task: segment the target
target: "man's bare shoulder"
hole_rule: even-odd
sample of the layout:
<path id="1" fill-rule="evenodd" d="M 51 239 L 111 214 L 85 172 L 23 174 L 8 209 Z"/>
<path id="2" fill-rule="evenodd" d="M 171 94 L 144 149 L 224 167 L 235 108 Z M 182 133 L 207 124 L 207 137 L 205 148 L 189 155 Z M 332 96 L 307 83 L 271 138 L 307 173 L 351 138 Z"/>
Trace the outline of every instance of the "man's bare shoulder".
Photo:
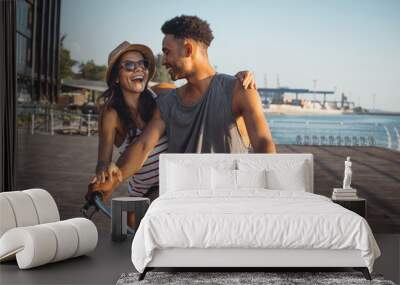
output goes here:
<path id="1" fill-rule="evenodd" d="M 245 109 L 250 109 L 259 104 L 254 102 L 258 101 L 257 102 L 261 100 L 261 99 L 258 93 L 257 89 L 245 89 L 239 80 L 237 79 L 234 86 L 233 91 L 232 105 L 232 109 L 236 114 L 240 113 Z"/>

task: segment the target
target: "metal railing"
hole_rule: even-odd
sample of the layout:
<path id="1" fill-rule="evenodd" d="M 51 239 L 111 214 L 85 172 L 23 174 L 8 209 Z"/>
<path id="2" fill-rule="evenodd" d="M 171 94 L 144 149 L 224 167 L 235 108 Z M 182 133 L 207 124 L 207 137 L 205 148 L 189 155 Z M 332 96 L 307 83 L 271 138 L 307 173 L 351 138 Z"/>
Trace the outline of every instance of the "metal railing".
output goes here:
<path id="1" fill-rule="evenodd" d="M 322 121 L 315 121 L 311 120 L 303 121 L 292 121 L 272 119 L 268 121 L 275 142 L 282 144 L 313 145 L 352 146 L 378 146 L 393 149 L 400 150 L 400 141 L 399 126 L 392 124 L 387 124 L 363 122 Z"/>
<path id="2" fill-rule="evenodd" d="M 98 132 L 98 114 L 85 114 L 63 110 L 56 110 L 51 107 L 17 107 L 17 127 L 20 129 L 24 129 L 28 131 L 32 134 L 39 133 L 44 133 L 53 135 L 56 134 L 69 134 L 90 136 Z"/>

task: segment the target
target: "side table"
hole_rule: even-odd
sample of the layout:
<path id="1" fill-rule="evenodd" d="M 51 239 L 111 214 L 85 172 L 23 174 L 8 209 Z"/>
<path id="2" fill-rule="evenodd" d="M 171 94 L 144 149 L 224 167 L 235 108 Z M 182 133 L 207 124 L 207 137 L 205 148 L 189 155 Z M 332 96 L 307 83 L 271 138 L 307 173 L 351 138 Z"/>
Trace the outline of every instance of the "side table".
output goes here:
<path id="1" fill-rule="evenodd" d="M 366 218 L 367 213 L 366 208 L 366 199 L 362 198 L 357 198 L 355 199 L 332 199 L 333 202 L 338 204 L 347 209 L 352 211 L 356 213 L 364 218 Z"/>
<path id="2" fill-rule="evenodd" d="M 128 212 L 135 212 L 135 224 L 133 230 L 136 232 L 141 220 L 144 216 L 150 204 L 150 199 L 141 197 L 118 197 L 112 199 L 111 206 L 112 215 L 111 228 L 111 235 L 113 241 L 124 241 L 127 237 L 127 218 Z"/>

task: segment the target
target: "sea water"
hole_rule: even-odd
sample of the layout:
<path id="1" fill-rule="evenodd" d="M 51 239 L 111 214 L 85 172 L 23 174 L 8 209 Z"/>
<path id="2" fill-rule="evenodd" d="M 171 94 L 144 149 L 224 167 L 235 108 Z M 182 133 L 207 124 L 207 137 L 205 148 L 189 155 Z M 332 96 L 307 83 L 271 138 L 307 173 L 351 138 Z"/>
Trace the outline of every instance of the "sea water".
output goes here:
<path id="1" fill-rule="evenodd" d="M 378 146 L 398 150 L 400 150 L 400 116 L 382 115 L 360 115 L 356 114 L 342 115 L 271 115 L 266 114 L 266 118 L 269 124 L 275 143 L 282 144 L 324 145 L 369 146 Z"/>

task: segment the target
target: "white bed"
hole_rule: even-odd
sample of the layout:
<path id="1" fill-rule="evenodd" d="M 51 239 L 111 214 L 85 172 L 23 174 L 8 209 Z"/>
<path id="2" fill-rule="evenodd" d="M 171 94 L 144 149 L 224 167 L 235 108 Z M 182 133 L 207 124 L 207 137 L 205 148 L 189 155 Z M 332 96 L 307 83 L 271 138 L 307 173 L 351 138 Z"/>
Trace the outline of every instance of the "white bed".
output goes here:
<path id="1" fill-rule="evenodd" d="M 255 154 L 163 154 L 160 158 L 160 197 L 153 202 L 142 221 L 132 243 L 132 262 L 143 278 L 147 270 L 156 267 L 308 267 L 348 267 L 361 268 L 366 278 L 370 278 L 369 274 L 372 270 L 374 261 L 380 254 L 379 248 L 365 219 L 322 196 L 313 194 L 313 159 L 311 154 L 279 154 L 275 155 Z"/>

